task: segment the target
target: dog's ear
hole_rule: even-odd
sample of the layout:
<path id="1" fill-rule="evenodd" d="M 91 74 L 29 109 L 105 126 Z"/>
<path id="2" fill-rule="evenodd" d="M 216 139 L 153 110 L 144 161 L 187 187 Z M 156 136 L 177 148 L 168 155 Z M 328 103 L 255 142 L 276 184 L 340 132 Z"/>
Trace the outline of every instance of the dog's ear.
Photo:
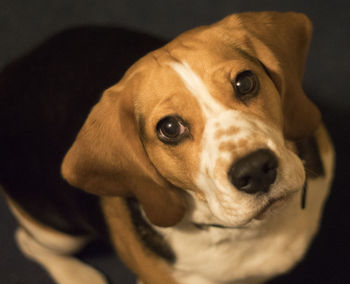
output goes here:
<path id="1" fill-rule="evenodd" d="M 267 69 L 282 97 L 283 109 L 285 121 L 284 124 L 284 131 L 286 138 L 296 140 L 311 136 L 321 121 L 321 116 L 318 109 L 306 96 L 302 87 L 302 79 L 304 71 L 304 67 L 311 38 L 312 30 L 312 25 L 310 20 L 304 14 L 296 13 L 261 12 L 259 13 L 243 13 L 238 16 L 239 21 L 243 28 L 248 34 L 248 45 L 252 45 L 256 56 L 263 64 Z"/>
<path id="2" fill-rule="evenodd" d="M 73 144 L 67 153 L 62 164 L 62 175 L 72 185 L 94 194 L 127 197 L 135 197 L 140 203 L 150 221 L 158 226 L 172 226 L 181 220 L 185 212 L 185 203 L 180 190 L 175 188 L 161 177 L 148 158 L 138 134 L 139 130 L 136 121 L 132 96 L 124 89 L 117 86 L 106 91 L 99 102 L 94 106 Z"/>

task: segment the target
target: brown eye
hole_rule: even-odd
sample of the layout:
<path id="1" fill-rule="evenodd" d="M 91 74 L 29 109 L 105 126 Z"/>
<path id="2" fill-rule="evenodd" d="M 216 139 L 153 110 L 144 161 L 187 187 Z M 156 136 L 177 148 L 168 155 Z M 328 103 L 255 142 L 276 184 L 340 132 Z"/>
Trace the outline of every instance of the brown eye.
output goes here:
<path id="1" fill-rule="evenodd" d="M 157 124 L 156 129 L 157 135 L 160 141 L 161 141 L 166 144 L 170 144 L 175 145 L 182 141 L 183 138 L 187 137 L 189 133 L 189 129 L 188 128 L 180 117 L 176 116 L 167 116 L 159 121 Z"/>
<path id="2" fill-rule="evenodd" d="M 259 82 L 257 76 L 249 70 L 247 70 L 238 74 L 235 79 L 233 83 L 233 87 L 234 87 L 237 98 L 242 101 L 245 101 L 254 97 L 257 95 L 259 87 Z"/>

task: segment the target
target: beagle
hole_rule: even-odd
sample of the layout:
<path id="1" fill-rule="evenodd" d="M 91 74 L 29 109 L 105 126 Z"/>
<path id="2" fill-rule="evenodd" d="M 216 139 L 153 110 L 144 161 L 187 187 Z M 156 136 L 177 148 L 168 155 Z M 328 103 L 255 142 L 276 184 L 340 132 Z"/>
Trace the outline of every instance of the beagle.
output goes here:
<path id="1" fill-rule="evenodd" d="M 61 171 L 65 180 L 74 187 L 84 190 L 84 199 L 91 198 L 88 209 L 81 206 L 71 210 L 91 219 L 84 220 L 86 229 L 94 223 L 106 223 L 105 231 L 120 256 L 143 284 L 171 284 L 261 283 L 288 271 L 301 260 L 318 229 L 323 206 L 328 195 L 334 168 L 334 151 L 318 109 L 306 96 L 302 88 L 304 66 L 312 32 L 311 22 L 305 15 L 296 13 L 258 12 L 231 15 L 214 24 L 193 29 L 182 34 L 164 46 L 149 53 L 130 67 L 119 82 L 106 90 L 89 115 L 63 160 Z M 19 246 L 26 255 L 44 266 L 57 283 L 108 283 L 102 274 L 70 255 L 90 241 L 92 229 L 84 230 L 85 234 L 69 234 L 51 227 L 30 215 L 24 201 L 13 197 L 10 190 L 4 186 L 10 207 L 21 225 L 16 235 Z"/>

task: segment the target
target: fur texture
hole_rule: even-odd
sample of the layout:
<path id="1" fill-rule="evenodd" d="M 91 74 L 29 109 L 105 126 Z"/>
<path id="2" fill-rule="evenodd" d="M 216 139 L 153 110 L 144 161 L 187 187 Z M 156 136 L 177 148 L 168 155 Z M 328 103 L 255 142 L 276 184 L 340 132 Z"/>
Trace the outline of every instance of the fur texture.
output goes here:
<path id="1" fill-rule="evenodd" d="M 132 65 L 118 83 L 106 89 L 91 111 L 63 160 L 61 168 L 63 177 L 73 186 L 99 197 L 90 201 L 107 227 L 101 232 L 87 216 L 81 229 L 87 237 L 107 233 L 121 257 L 145 284 L 181 283 L 187 284 L 260 283 L 289 270 L 302 258 L 318 228 L 323 206 L 329 190 L 333 174 L 334 152 L 317 107 L 306 97 L 301 84 L 307 52 L 311 37 L 311 23 L 305 15 L 294 13 L 261 12 L 232 15 L 213 25 L 196 28 L 181 35 L 164 46 L 151 52 Z M 22 210 L 26 201 L 5 187 L 10 204 L 18 204 L 18 209 L 11 205 L 24 230 L 20 228 L 17 235 L 19 245 L 25 254 L 45 267 L 58 283 L 77 282 L 67 269 L 72 265 L 83 274 L 88 273 L 96 283 L 104 283 L 106 279 L 100 273 L 62 252 L 61 244 L 66 243 L 68 247 L 84 245 L 79 238 L 60 235 L 59 229 L 55 231 L 57 235 L 47 242 L 47 236 L 51 236 L 49 222 L 38 221 L 31 217 L 31 210 Z M 265 175 L 272 170 L 275 177 L 266 185 L 258 185 L 254 192 L 247 192 L 246 187 L 235 184 L 230 170 L 243 159 L 260 150 L 266 151 L 277 161 L 273 168 L 266 162 L 258 167 L 259 173 Z M 306 189 L 307 194 L 305 211 L 300 205 Z M 256 169 L 257 158 L 246 167 Z M 249 172 L 247 185 L 254 174 Z M 59 252 L 55 247 L 59 243 Z"/>

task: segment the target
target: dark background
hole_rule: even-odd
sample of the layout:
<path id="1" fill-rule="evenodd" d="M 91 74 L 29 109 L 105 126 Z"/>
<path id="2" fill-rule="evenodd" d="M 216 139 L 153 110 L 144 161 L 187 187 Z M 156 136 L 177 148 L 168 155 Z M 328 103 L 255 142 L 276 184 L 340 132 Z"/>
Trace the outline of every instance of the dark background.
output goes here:
<path id="1" fill-rule="evenodd" d="M 337 157 L 337 169 L 332 194 L 326 206 L 321 230 L 304 261 L 288 275 L 275 280 L 271 283 L 350 283 L 349 261 L 350 245 L 349 207 L 350 195 L 347 179 L 348 171 L 350 120 L 349 71 L 350 67 L 349 53 L 350 47 L 350 2 L 342 1 L 308 1 L 296 0 L 292 1 L 232 0 L 210 1 L 204 0 L 170 1 L 160 0 L 156 1 L 116 0 L 101 1 L 81 0 L 0 0 L 0 70 L 8 63 L 24 54 L 50 36 L 69 27 L 81 26 L 89 24 L 124 27 L 145 32 L 166 39 L 170 39 L 189 28 L 214 22 L 229 14 L 244 11 L 258 11 L 267 10 L 304 12 L 310 17 L 314 25 L 313 39 L 308 60 L 304 83 L 306 92 L 321 108 L 324 120 L 330 131 L 336 147 Z M 52 283 L 44 271 L 35 264 L 25 259 L 17 249 L 13 239 L 13 235 L 16 225 L 3 200 L 0 200 L 0 283 L 12 284 L 17 283 L 31 284 Z M 108 274 L 113 283 L 131 284 L 135 282 L 133 275 L 128 272 L 115 256 L 99 246 L 93 244 L 81 257 Z"/>

